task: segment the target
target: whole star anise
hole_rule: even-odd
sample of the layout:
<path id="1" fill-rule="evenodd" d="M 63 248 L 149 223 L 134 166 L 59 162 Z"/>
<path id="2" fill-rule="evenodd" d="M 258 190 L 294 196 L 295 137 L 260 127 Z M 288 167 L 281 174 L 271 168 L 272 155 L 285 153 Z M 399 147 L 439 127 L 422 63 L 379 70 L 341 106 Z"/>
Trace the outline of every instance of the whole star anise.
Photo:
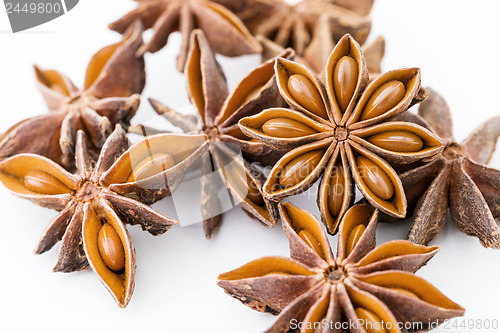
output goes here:
<path id="1" fill-rule="evenodd" d="M 377 211 L 368 205 L 354 205 L 345 215 L 340 225 L 337 258 L 333 256 L 327 237 L 320 223 L 313 215 L 285 202 L 279 209 L 286 235 L 289 241 L 291 259 L 283 257 L 266 257 L 255 260 L 235 270 L 219 275 L 217 284 L 230 295 L 256 310 L 279 314 L 274 324 L 266 333 L 280 333 L 293 331 L 308 332 L 344 332 L 343 327 L 352 328 L 350 332 L 401 332 L 397 323 L 412 323 L 415 330 L 428 330 L 431 323 L 441 323 L 446 319 L 464 315 L 464 309 L 449 299 L 427 281 L 413 274 L 438 252 L 439 247 L 426 247 L 402 240 L 394 240 L 376 247 L 375 233 L 377 222 Z M 343 322 L 349 326 L 339 326 Z"/>
<path id="2" fill-rule="evenodd" d="M 239 15 L 252 33 L 256 36 L 261 35 L 271 40 L 284 48 L 289 47 L 293 48 L 299 56 L 310 57 L 315 57 L 315 53 L 322 47 L 322 38 L 318 35 L 325 34 L 338 41 L 342 36 L 348 33 L 361 43 L 365 41 L 371 29 L 371 20 L 365 16 L 360 16 L 349 10 L 332 4 L 324 0 L 304 0 L 293 5 L 284 0 L 250 0 L 248 4 Z M 322 26 L 317 24 L 323 21 Z M 329 55 L 332 48 L 328 52 Z"/>
<path id="3" fill-rule="evenodd" d="M 406 213 L 406 200 L 400 178 L 388 162 L 409 163 L 434 156 L 444 148 L 438 137 L 428 130 L 416 124 L 392 120 L 425 97 L 426 92 L 420 85 L 420 71 L 416 68 L 401 69 L 384 73 L 368 84 L 368 73 L 361 49 L 351 36 L 346 35 L 339 42 L 329 57 L 325 70 L 325 82 L 320 82 L 311 71 L 299 63 L 278 58 L 275 68 L 279 90 L 286 101 L 293 109 L 276 108 L 265 110 L 255 116 L 243 118 L 239 123 L 243 133 L 276 149 L 292 149 L 274 165 L 263 189 L 264 196 L 270 200 L 279 201 L 289 196 L 306 191 L 316 180 L 322 176 L 318 197 L 318 203 L 323 221 L 330 233 L 335 233 L 341 217 L 354 202 L 354 182 L 365 198 L 378 209 L 392 216 L 404 217 Z"/>
<path id="4" fill-rule="evenodd" d="M 137 21 L 128 29 L 121 42 L 107 46 L 95 53 L 89 62 L 86 73 L 84 87 L 80 90 L 66 77 L 54 70 L 43 70 L 35 65 L 35 70 L 38 86 L 50 111 L 48 114 L 27 119 L 13 126 L 0 137 L 0 159 L 22 153 L 32 153 L 47 157 L 70 170 L 74 169 L 74 155 L 77 130 L 84 130 L 90 139 L 90 148 L 96 155 L 117 123 L 128 128 L 129 121 L 136 113 L 140 100 L 139 94 L 145 85 L 144 59 L 134 55 L 142 43 L 142 25 Z"/>
<path id="5" fill-rule="evenodd" d="M 285 153 L 274 151 L 260 142 L 256 142 L 242 133 L 238 126 L 238 122 L 242 117 L 255 114 L 265 108 L 285 104 L 277 89 L 274 72 L 274 59 L 266 62 L 249 73 L 237 86 L 233 92 L 229 94 L 224 74 L 201 30 L 195 30 L 192 35 L 185 71 L 189 97 L 198 114 L 199 122 L 194 117 L 184 116 L 154 100 L 150 100 L 156 112 L 187 133 L 183 140 L 190 140 L 192 135 L 205 135 L 208 152 L 200 150 L 193 152 L 192 158 L 199 158 L 206 152 L 201 161 L 203 174 L 201 178 L 202 187 L 201 200 L 202 215 L 204 219 L 205 237 L 210 238 L 215 228 L 220 224 L 223 212 L 217 194 L 221 186 L 227 188 L 234 198 L 250 216 L 267 226 L 275 226 L 277 211 L 274 203 L 262 197 L 261 188 L 266 178 L 261 171 L 250 165 L 249 161 L 273 162 Z M 140 125 L 139 130 L 146 134 L 159 132 Z M 285 50 L 282 56 L 289 57 L 294 53 L 290 50 Z M 216 181 L 211 177 L 215 172 L 220 174 L 220 179 Z M 245 159 L 238 156 L 240 151 Z"/>
<path id="6" fill-rule="evenodd" d="M 154 178 L 163 177 L 164 165 L 154 165 L 150 160 L 148 148 L 151 142 L 139 142 L 124 153 L 128 146 L 126 134 L 119 124 L 117 127 L 104 144 L 97 163 L 90 158 L 85 132 L 79 130 L 76 148 L 76 158 L 77 174 L 70 174 L 57 164 L 47 158 L 33 154 L 20 154 L 0 162 L 0 181 L 15 195 L 39 205 L 61 211 L 45 229 L 35 253 L 40 254 L 51 249 L 58 241 L 62 240 L 57 263 L 53 270 L 57 272 L 72 272 L 91 268 L 98 276 L 121 308 L 128 304 L 134 288 L 135 262 L 135 251 L 124 223 L 140 224 L 142 228 L 154 235 L 162 234 L 178 222 L 157 212 L 148 206 L 125 195 L 130 194 L 140 198 L 151 197 L 159 186 L 144 186 Z M 159 139 L 152 138 L 148 141 Z"/>
<path id="7" fill-rule="evenodd" d="M 471 135 L 458 145 L 453 136 L 452 117 L 448 106 L 444 98 L 434 91 L 429 89 L 429 99 L 420 105 L 419 114 L 429 125 L 445 142 L 445 149 L 431 162 L 414 168 L 401 174 L 400 176 L 408 201 L 409 210 L 414 212 L 412 225 L 407 239 L 419 244 L 427 244 L 435 238 L 441 231 L 445 223 L 449 210 L 452 219 L 460 230 L 468 235 L 477 237 L 484 247 L 500 248 L 500 234 L 496 221 L 500 220 L 500 171 L 486 166 L 493 152 L 500 133 L 500 116 L 490 119 L 473 131 Z"/>
<path id="8" fill-rule="evenodd" d="M 142 55 L 147 52 L 157 52 L 165 46 L 171 33 L 179 30 L 182 35 L 182 43 L 180 53 L 177 59 L 177 68 L 180 72 L 184 69 L 189 49 L 189 39 L 192 31 L 197 28 L 203 30 L 210 45 L 216 53 L 231 57 L 260 52 L 261 48 L 259 44 L 253 37 L 236 15 L 224 6 L 230 4 L 232 9 L 240 8 L 245 5 L 245 0 L 235 0 L 231 1 L 225 0 L 137 0 L 138 7 L 116 21 L 110 24 L 109 28 L 118 32 L 122 33 L 137 19 L 141 19 L 147 29 L 151 28 L 154 32 L 151 40 L 140 48 L 138 53 Z"/>

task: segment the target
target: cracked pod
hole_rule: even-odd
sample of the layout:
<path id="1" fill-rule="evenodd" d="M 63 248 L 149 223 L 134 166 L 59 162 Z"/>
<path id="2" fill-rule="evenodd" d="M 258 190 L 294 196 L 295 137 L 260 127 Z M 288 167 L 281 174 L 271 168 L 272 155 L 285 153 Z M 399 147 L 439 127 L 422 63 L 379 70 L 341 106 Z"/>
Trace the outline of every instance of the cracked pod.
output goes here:
<path id="1" fill-rule="evenodd" d="M 431 162 L 418 165 L 403 173 L 400 176 L 408 201 L 409 211 L 413 213 L 413 221 L 407 239 L 419 244 L 427 244 L 435 238 L 441 231 L 445 223 L 449 210 L 452 219 L 460 230 L 470 236 L 477 237 L 484 247 L 500 248 L 500 234 L 497 223 L 500 219 L 500 171 L 486 166 L 491 157 L 500 133 L 500 115 L 487 121 L 474 130 L 469 137 L 459 144 L 453 139 L 451 113 L 445 100 L 436 92 L 430 89 L 429 99 L 422 103 L 419 109 L 419 114 L 422 118 L 416 116 L 418 121 L 427 123 L 430 128 L 445 141 L 445 149 Z"/>
<path id="2" fill-rule="evenodd" d="M 259 44 L 253 37 L 240 20 L 227 8 L 237 9 L 246 5 L 244 0 L 225 1 L 219 0 L 212 1 L 200 0 L 154 0 L 150 1 L 139 1 L 137 8 L 128 13 L 113 23 L 109 24 L 109 28 L 122 34 L 136 20 L 141 20 L 144 24 L 146 29 L 153 29 L 152 39 L 137 51 L 141 55 L 147 52 L 157 52 L 165 46 L 172 32 L 179 31 L 182 36 L 182 41 L 180 53 L 177 59 L 177 69 L 182 72 L 186 63 L 189 51 L 189 41 L 192 30 L 201 29 L 207 37 L 207 41 L 216 53 L 231 57 L 260 52 L 261 48 Z"/>
<path id="3" fill-rule="evenodd" d="M 251 217 L 266 226 L 271 227 L 275 225 L 277 216 L 276 204 L 262 196 L 261 188 L 265 178 L 261 171 L 250 163 L 256 161 L 266 164 L 272 163 L 284 154 L 283 150 L 277 151 L 243 134 L 238 126 L 238 121 L 243 117 L 253 115 L 263 109 L 274 106 L 283 106 L 284 102 L 278 91 L 273 68 L 274 59 L 267 61 L 250 72 L 237 86 L 233 92 L 229 93 L 224 75 L 202 31 L 196 30 L 192 35 L 190 48 L 184 73 L 187 79 L 187 88 L 191 103 L 196 109 L 198 121 L 192 116 L 184 116 L 154 100 L 149 100 L 157 113 L 185 132 L 184 140 L 190 140 L 194 136 L 204 135 L 208 152 L 200 150 L 193 152 L 192 158 L 199 158 L 204 155 L 201 161 L 202 177 L 201 207 L 206 238 L 210 238 L 215 228 L 219 227 L 224 209 L 217 195 L 221 186 L 226 187 L 232 198 L 234 204 L 238 203 Z M 140 126 L 132 131 L 148 134 L 161 132 L 155 129 Z M 286 49 L 280 56 L 293 57 L 293 51 Z M 213 173 L 219 174 L 217 181 L 209 179 Z M 187 168 L 179 168 L 180 172 L 186 172 Z"/>
<path id="4" fill-rule="evenodd" d="M 126 134 L 118 124 L 116 129 L 105 142 L 98 160 L 93 161 L 89 152 L 87 137 L 83 131 L 79 131 L 76 148 L 76 160 L 77 174 L 71 174 L 55 163 L 42 156 L 31 154 L 20 154 L 0 162 L 0 181 L 15 195 L 39 205 L 60 211 L 46 228 L 36 250 L 38 255 L 51 249 L 57 242 L 61 240 L 58 261 L 53 271 L 60 272 L 72 272 L 86 269 L 90 266 L 111 294 L 120 307 L 125 307 L 130 300 L 134 288 L 135 260 L 135 251 L 125 224 L 140 224 L 143 229 L 154 235 L 162 234 L 178 222 L 157 212 L 145 204 L 131 198 L 129 194 L 141 198 L 152 198 L 157 189 L 144 188 L 137 190 L 140 180 L 135 181 L 131 161 L 122 157 L 133 154 L 142 156 L 135 161 L 148 171 L 143 181 L 163 179 L 170 170 L 165 162 L 160 165 L 152 165 L 151 158 L 147 155 L 147 145 L 140 142 L 126 152 L 128 144 Z M 132 186 L 134 190 L 129 192 L 120 187 L 124 183 Z M 146 154 L 137 154 L 140 146 Z M 114 191 L 116 186 L 122 191 Z M 129 167 L 123 167 L 128 163 Z"/>
<path id="5" fill-rule="evenodd" d="M 10 128 L 0 139 L 0 159 L 22 153 L 31 153 L 47 157 L 69 170 L 74 170 L 74 154 L 76 143 L 76 134 L 78 130 L 84 130 L 89 139 L 90 148 L 96 156 L 116 124 L 128 127 L 130 119 L 135 115 L 140 101 L 140 95 L 145 83 L 144 58 L 136 57 L 135 53 L 142 43 L 142 25 L 136 21 L 127 31 L 120 42 L 103 48 L 93 55 L 88 65 L 83 89 L 79 89 L 65 76 L 54 70 L 44 70 L 34 66 L 38 87 L 44 98 L 50 113 L 24 120 Z"/>
<path id="6" fill-rule="evenodd" d="M 318 196 L 318 203 L 323 221 L 330 233 L 335 233 L 341 218 L 354 201 L 354 183 L 367 200 L 378 209 L 391 216 L 404 217 L 406 213 L 406 200 L 400 179 L 389 163 L 400 163 L 407 164 L 432 157 L 442 151 L 443 147 L 439 138 L 427 129 L 412 123 L 392 120 L 403 113 L 413 104 L 422 100 L 427 92 L 420 86 L 420 71 L 416 68 L 401 69 L 384 73 L 368 84 L 368 75 L 363 55 L 358 44 L 347 34 L 338 43 L 330 56 L 325 69 L 325 80 L 321 81 L 309 69 L 298 63 L 280 58 L 276 62 L 275 69 L 279 91 L 292 109 L 277 108 L 267 109 L 254 116 L 243 118 L 239 123 L 243 133 L 277 150 L 284 149 L 290 150 L 274 166 L 263 188 L 264 197 L 278 202 L 289 196 L 304 192 L 317 180 L 321 178 Z"/>
<path id="7" fill-rule="evenodd" d="M 447 319 L 464 315 L 464 309 L 449 299 L 428 282 L 413 274 L 438 252 L 439 247 L 426 247 L 402 240 L 394 240 L 376 247 L 375 233 L 377 222 L 377 211 L 368 205 L 355 205 L 347 211 L 340 225 L 337 258 L 333 256 L 327 237 L 320 223 L 313 215 L 288 203 L 279 206 L 284 229 L 290 245 L 290 259 L 283 257 L 266 257 L 255 260 L 235 270 L 219 275 L 217 284 L 228 294 L 256 310 L 279 314 L 273 326 L 266 333 L 279 333 L 292 331 L 294 321 L 303 323 L 301 332 L 343 332 L 342 329 L 331 329 L 320 325 L 326 321 L 330 323 L 357 323 L 356 332 L 372 332 L 371 327 L 379 326 L 378 332 L 399 332 L 398 323 L 419 323 L 422 331 L 428 330 L 431 322 L 443 323 Z"/>

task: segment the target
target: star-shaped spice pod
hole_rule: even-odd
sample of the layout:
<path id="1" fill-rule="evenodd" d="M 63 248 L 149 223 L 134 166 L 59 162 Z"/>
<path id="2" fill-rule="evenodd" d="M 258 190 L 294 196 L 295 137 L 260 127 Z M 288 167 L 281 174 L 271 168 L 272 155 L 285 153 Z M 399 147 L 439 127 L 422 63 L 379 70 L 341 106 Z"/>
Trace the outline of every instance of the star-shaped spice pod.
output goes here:
<path id="1" fill-rule="evenodd" d="M 224 0 L 213 1 L 203 0 L 137 0 L 138 7 L 116 21 L 110 24 L 109 28 L 118 32 L 122 33 L 137 19 L 141 19 L 147 29 L 151 28 L 154 32 L 151 40 L 140 48 L 138 53 L 143 54 L 147 52 L 157 52 L 165 46 L 171 33 L 179 30 L 182 35 L 182 43 L 180 53 L 177 59 L 177 68 L 180 72 L 184 69 L 189 49 L 189 39 L 192 31 L 198 28 L 204 31 L 210 45 L 216 53 L 231 57 L 261 52 L 260 46 L 237 16 L 224 6 L 230 4 L 232 9 L 237 9 L 244 6 L 246 0 L 236 0 L 232 1 Z"/>
<path id="2" fill-rule="evenodd" d="M 405 217 L 407 205 L 401 181 L 389 162 L 409 163 L 436 155 L 443 149 L 440 139 L 427 129 L 412 123 L 391 121 L 396 117 L 424 98 L 426 93 L 420 85 L 420 71 L 416 68 L 394 70 L 381 75 L 368 84 L 368 74 L 364 58 L 359 45 L 347 34 L 339 42 L 331 54 L 326 66 L 324 83 L 318 80 L 310 70 L 296 62 L 278 58 L 275 68 L 279 90 L 292 109 L 275 108 L 266 110 L 255 116 L 244 118 L 239 122 L 241 130 L 247 135 L 277 149 L 292 149 L 274 165 L 263 189 L 264 197 L 276 201 L 306 191 L 316 180 L 322 176 L 318 197 L 318 203 L 323 221 L 330 233 L 335 233 L 341 217 L 352 204 L 355 196 L 354 183 L 368 201 L 378 209 L 392 216 Z"/>
<path id="3" fill-rule="evenodd" d="M 314 36 L 302 57 L 298 56 L 294 60 L 305 65 L 319 75 L 324 68 L 329 57 L 336 44 L 334 37 L 331 32 L 332 28 L 331 20 L 323 14 L 316 23 Z M 381 35 L 372 42 L 363 44 L 362 49 L 371 79 L 375 77 L 381 73 L 381 62 L 385 53 L 385 40 Z M 266 60 L 275 57 L 285 49 L 280 45 L 261 35 L 256 37 L 263 47 L 262 58 Z"/>
<path id="4" fill-rule="evenodd" d="M 270 227 L 275 225 L 277 213 L 275 203 L 261 197 L 261 188 L 266 178 L 258 169 L 250 165 L 249 161 L 273 162 L 277 160 L 277 153 L 282 156 L 284 152 L 276 152 L 260 142 L 256 142 L 242 133 L 238 126 L 238 122 L 242 117 L 255 114 L 264 108 L 285 104 L 277 89 L 274 72 L 274 59 L 264 63 L 249 73 L 237 86 L 233 92 L 229 94 L 224 74 L 201 30 L 195 30 L 192 34 L 185 72 L 189 97 L 198 114 L 199 123 L 192 117 L 182 115 L 154 100 L 150 100 L 153 107 L 158 113 L 187 133 L 186 141 L 193 135 L 205 134 L 209 152 L 201 159 L 203 174 L 201 180 L 203 189 L 201 195 L 202 215 L 204 219 L 205 237 L 210 238 L 215 228 L 220 224 L 223 212 L 217 194 L 221 186 L 220 181 L 214 181 L 211 175 L 217 171 L 222 181 L 234 198 L 249 215 L 263 224 Z M 159 131 L 141 126 L 138 128 L 147 134 Z M 290 58 L 294 53 L 290 50 L 286 50 L 280 55 Z M 192 158 L 199 157 L 206 151 L 195 151 Z"/>
<path id="5" fill-rule="evenodd" d="M 157 212 L 146 205 L 125 195 L 129 194 L 142 198 L 151 197 L 160 186 L 152 184 L 152 180 L 163 179 L 165 166 L 151 164 L 148 147 L 160 145 L 148 142 L 162 140 L 165 145 L 165 137 L 151 139 L 147 142 L 139 142 L 124 153 L 128 146 L 126 134 L 118 124 L 117 127 L 104 144 L 99 159 L 95 163 L 90 157 L 85 133 L 79 130 L 76 149 L 77 174 L 70 174 L 57 164 L 47 158 L 33 154 L 20 154 L 0 162 L 0 180 L 13 194 L 42 206 L 60 211 L 44 231 L 36 251 L 38 255 L 49 250 L 62 239 L 57 265 L 53 269 L 57 272 L 72 272 L 91 268 L 109 291 L 120 307 L 124 307 L 128 304 L 134 288 L 135 260 L 135 251 L 124 223 L 139 224 L 146 230 L 154 235 L 162 234 L 178 222 Z"/>
<path id="6" fill-rule="evenodd" d="M 471 236 L 477 237 L 484 247 L 500 248 L 500 234 L 496 221 L 500 220 L 500 171 L 486 166 L 495 148 L 500 132 L 500 116 L 490 119 L 473 131 L 471 135 L 459 144 L 454 140 L 451 113 L 445 100 L 433 90 L 429 90 L 429 99 L 420 105 L 419 114 L 429 125 L 445 142 L 445 149 L 431 162 L 402 173 L 400 177 L 408 199 L 409 211 L 414 211 L 413 222 L 407 239 L 419 244 L 427 244 L 440 233 L 445 223 L 449 211 L 459 230 Z"/>
<path id="7" fill-rule="evenodd" d="M 439 248 L 418 245 L 402 240 L 395 240 L 376 247 L 375 233 L 377 222 L 377 211 L 368 205 L 355 205 L 345 215 L 340 225 L 337 258 L 333 256 L 327 237 L 320 223 L 313 215 L 286 202 L 279 207 L 284 230 L 289 241 L 291 259 L 283 257 L 266 257 L 255 260 L 235 270 L 219 275 L 218 284 L 227 293 L 256 310 L 279 314 L 276 321 L 266 333 L 278 333 L 298 331 L 294 324 L 302 323 L 300 332 L 345 332 L 336 323 L 354 323 L 355 327 L 351 332 L 399 332 L 398 323 L 412 323 L 421 325 L 417 330 L 429 330 L 429 324 L 464 315 L 464 309 L 449 299 L 427 281 L 413 274 L 436 254 Z M 380 330 L 369 329 L 378 326 Z M 328 326 L 321 326 L 325 322 Z"/>
<path id="8" fill-rule="evenodd" d="M 116 124 L 120 124 L 127 127 L 130 120 L 136 113 L 140 100 L 139 94 L 145 85 L 144 59 L 134 55 L 142 43 L 142 25 L 137 21 L 127 31 L 121 42 L 107 46 L 95 53 L 89 63 L 86 71 L 84 87 L 80 90 L 66 77 L 54 70 L 43 70 L 35 65 L 35 70 L 38 86 L 50 111 L 48 114 L 27 119 L 15 125 L 0 137 L 0 159 L 22 153 L 30 153 L 42 155 L 71 170 L 74 169 L 74 155 L 77 130 L 84 130 L 90 139 L 91 149 L 97 154 Z"/>
<path id="9" fill-rule="evenodd" d="M 261 35 L 271 40 L 280 46 L 293 48 L 299 56 L 314 57 L 321 45 L 322 39 L 320 35 L 325 33 L 337 40 L 348 33 L 361 43 L 365 41 L 371 29 L 371 20 L 365 16 L 360 16 L 349 10 L 332 4 L 324 0 L 304 0 L 292 5 L 283 0 L 250 0 L 248 4 L 239 15 L 252 33 L 256 36 Z M 319 21 L 328 21 L 327 25 L 318 26 Z"/>

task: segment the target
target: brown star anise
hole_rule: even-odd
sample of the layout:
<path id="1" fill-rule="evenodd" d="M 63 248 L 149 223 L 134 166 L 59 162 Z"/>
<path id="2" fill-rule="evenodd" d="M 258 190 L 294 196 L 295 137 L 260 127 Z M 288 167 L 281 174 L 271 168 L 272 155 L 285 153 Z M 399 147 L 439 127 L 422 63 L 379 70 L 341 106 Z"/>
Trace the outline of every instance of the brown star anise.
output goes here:
<path id="1" fill-rule="evenodd" d="M 191 117 L 182 115 L 154 100 L 150 100 L 154 109 L 174 125 L 180 128 L 186 133 L 185 140 L 189 140 L 192 135 L 205 134 L 209 152 L 201 159 L 203 175 L 201 179 L 202 186 L 201 201 L 205 234 L 208 239 L 221 221 L 222 213 L 217 193 L 220 188 L 220 181 L 215 181 L 209 177 L 215 171 L 219 173 L 222 181 L 235 199 L 250 216 L 267 226 L 275 226 L 277 211 L 274 203 L 262 197 L 261 190 L 265 177 L 258 169 L 250 165 L 249 161 L 273 162 L 285 153 L 274 151 L 260 142 L 256 142 L 242 133 L 238 126 L 238 122 L 242 117 L 255 114 L 268 107 L 283 105 L 284 103 L 277 89 L 273 66 L 274 59 L 267 61 L 249 73 L 237 86 L 233 92 L 229 94 L 224 74 L 201 30 L 195 30 L 192 35 L 185 71 L 188 93 L 191 101 L 197 112 L 200 123 Z M 159 132 L 141 125 L 139 129 L 146 134 Z M 286 50 L 281 55 L 285 57 L 291 57 L 294 51 Z M 192 158 L 199 158 L 205 151 L 195 151 Z M 240 149 L 245 159 L 238 157 Z"/>
<path id="2" fill-rule="evenodd" d="M 354 202 L 354 182 L 367 200 L 378 209 L 392 216 L 404 217 L 406 213 L 406 200 L 401 182 L 397 174 L 388 162 L 409 163 L 434 156 L 444 148 L 438 137 L 428 130 L 413 123 L 392 121 L 396 117 L 424 98 L 427 91 L 420 86 L 420 72 L 418 68 L 401 69 L 384 73 L 368 84 L 368 74 L 364 58 L 358 43 L 347 34 L 338 43 L 327 61 L 324 83 L 318 80 L 312 72 L 301 64 L 280 58 L 276 62 L 275 68 L 278 86 L 283 97 L 293 109 L 276 108 L 265 110 L 255 116 L 243 118 L 239 123 L 243 133 L 279 150 L 292 149 L 274 165 L 263 189 L 264 196 L 270 200 L 279 201 L 289 196 L 304 192 L 323 174 L 318 196 L 318 203 L 323 221 L 330 233 L 335 233 L 341 217 Z"/>
<path id="3" fill-rule="evenodd" d="M 295 57 L 295 61 L 300 62 L 319 74 L 323 70 L 330 55 L 336 44 L 332 34 L 331 21 L 328 17 L 324 15 L 320 17 L 315 26 L 315 33 L 308 47 L 301 58 L 300 56 Z M 363 44 L 362 49 L 371 79 L 375 77 L 381 73 L 381 62 L 385 53 L 385 40 L 381 35 L 372 42 Z M 261 44 L 263 49 L 262 54 L 263 61 L 276 56 L 284 50 L 282 46 L 259 34 L 256 38 Z"/>
<path id="4" fill-rule="evenodd" d="M 428 330 L 429 324 L 464 315 L 464 309 L 449 299 L 427 281 L 413 274 L 437 253 L 439 247 L 426 247 L 402 240 L 395 240 L 376 247 L 375 233 L 377 222 L 377 211 L 368 205 L 354 205 L 345 215 L 340 225 L 337 258 L 333 256 L 326 234 L 318 221 L 313 215 L 286 202 L 279 207 L 284 230 L 289 241 L 291 259 L 283 257 L 266 257 L 255 260 L 235 270 L 219 275 L 217 284 L 230 295 L 256 310 L 279 314 L 274 324 L 266 333 L 280 333 L 293 331 L 308 332 L 345 332 L 354 325 L 350 332 L 401 332 L 397 323 L 412 323 L 415 330 Z"/>
<path id="5" fill-rule="evenodd" d="M 325 33 L 335 40 L 339 40 L 344 35 L 348 33 L 361 43 L 365 41 L 371 29 L 371 20 L 365 16 L 360 16 L 349 10 L 332 4 L 324 0 L 304 0 L 292 5 L 283 0 L 250 0 L 248 4 L 239 15 L 252 33 L 256 36 L 261 35 L 284 47 L 292 47 L 299 56 L 314 57 L 319 48 L 323 47 L 321 38 L 317 35 Z M 320 21 L 327 21 L 327 25 L 317 26 Z"/>
<path id="6" fill-rule="evenodd" d="M 189 39 L 192 31 L 198 28 L 204 31 L 210 45 L 216 53 L 231 57 L 261 52 L 260 46 L 237 16 L 224 6 L 230 4 L 232 9 L 237 9 L 244 6 L 246 0 L 235 0 L 231 1 L 225 0 L 137 0 L 138 7 L 116 21 L 110 24 L 109 28 L 118 32 L 122 33 L 137 19 L 141 19 L 147 29 L 151 28 L 154 32 L 151 40 L 140 48 L 138 53 L 143 54 L 147 52 L 157 52 L 165 46 L 171 33 L 179 30 L 182 35 L 182 43 L 180 53 L 177 59 L 177 68 L 180 72 L 184 69 L 189 49 Z"/>
<path id="7" fill-rule="evenodd" d="M 357 14 L 362 16 L 369 15 L 372 9 L 375 0 L 358 0 L 354 1 L 350 0 L 322 0 L 328 2 L 337 6 L 345 8 Z"/>
<path id="8" fill-rule="evenodd" d="M 27 119 L 15 125 L 0 137 L 0 159 L 22 153 L 30 153 L 42 155 L 71 170 L 74 169 L 74 157 L 76 134 L 79 129 L 84 130 L 90 139 L 90 148 L 96 155 L 117 123 L 127 127 L 130 120 L 136 113 L 140 100 L 138 93 L 142 92 L 145 82 L 144 61 L 142 57 L 136 58 L 135 53 L 142 43 L 142 25 L 138 21 L 129 28 L 120 43 L 107 46 L 95 53 L 89 62 L 86 73 L 84 86 L 81 91 L 66 77 L 54 70 L 43 70 L 35 65 L 35 70 L 38 86 L 50 111 L 48 114 Z"/>
<path id="9" fill-rule="evenodd" d="M 111 294 L 121 308 L 128 304 L 134 288 L 135 260 L 135 251 L 124 223 L 139 224 L 146 230 L 154 235 L 162 234 L 178 222 L 157 212 L 146 205 L 125 195 L 129 194 L 142 198 L 152 197 L 160 186 L 150 186 L 153 179 L 163 178 L 164 165 L 151 164 L 148 148 L 156 149 L 160 145 L 153 142 L 160 140 L 163 145 L 168 144 L 165 137 L 157 138 L 149 138 L 144 142 L 139 142 L 122 155 L 128 146 L 126 134 L 118 124 L 117 127 L 104 144 L 99 159 L 95 162 L 91 160 L 88 149 L 86 136 L 83 131 L 79 131 L 76 148 L 76 158 L 77 174 L 70 174 L 57 164 L 47 158 L 33 154 L 20 154 L 0 162 L 0 180 L 13 194 L 42 206 L 60 211 L 44 231 L 36 251 L 38 255 L 49 250 L 62 239 L 57 265 L 53 269 L 57 272 L 72 272 L 86 269 L 90 266 Z M 161 152 L 169 152 L 164 147 Z"/>
<path id="10" fill-rule="evenodd" d="M 440 137 L 445 140 L 445 149 L 431 162 L 402 173 L 400 177 L 408 200 L 409 211 L 414 211 L 413 222 L 408 237 L 413 242 L 426 245 L 440 233 L 444 225 L 449 211 L 459 230 L 471 236 L 477 237 L 484 247 L 500 248 L 500 234 L 496 221 L 500 220 L 500 171 L 485 166 L 490 159 L 500 134 L 500 116 L 489 120 L 474 130 L 470 136 L 458 145 L 453 136 L 452 119 L 449 108 L 444 98 L 434 91 L 429 89 L 429 99 L 420 105 L 419 114 Z"/>

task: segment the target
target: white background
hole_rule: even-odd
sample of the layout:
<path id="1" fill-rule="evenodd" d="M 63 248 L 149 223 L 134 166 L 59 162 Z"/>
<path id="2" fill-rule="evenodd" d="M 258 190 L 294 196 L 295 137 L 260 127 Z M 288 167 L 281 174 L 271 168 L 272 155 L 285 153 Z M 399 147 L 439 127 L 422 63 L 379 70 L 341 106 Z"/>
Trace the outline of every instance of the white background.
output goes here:
<path id="1" fill-rule="evenodd" d="M 204 238 L 201 224 L 173 229 L 161 237 L 153 237 L 136 227 L 129 228 L 137 253 L 136 289 L 127 309 L 119 309 L 92 271 L 68 274 L 50 272 L 57 259 L 57 248 L 39 257 L 32 253 L 43 229 L 56 213 L 11 196 L 4 188 L 0 188 L 0 331 L 75 332 L 103 331 L 108 328 L 118 332 L 261 332 L 272 324 L 274 317 L 251 310 L 225 294 L 215 283 L 218 274 L 265 255 L 288 255 L 288 244 L 280 226 L 270 230 L 252 222 L 238 207 L 226 214 L 221 230 L 209 242 Z M 415 66 L 421 67 L 424 85 L 432 86 L 446 97 L 453 111 L 457 141 L 463 139 L 480 123 L 500 113 L 498 102 L 500 86 L 498 82 L 500 75 L 498 34 L 500 30 L 500 4 L 496 1 L 421 0 L 417 1 L 379 0 L 373 9 L 373 28 L 370 40 L 381 34 L 387 39 L 387 50 L 383 65 L 384 69 Z M 83 0 L 65 16 L 24 33 L 11 34 L 4 8 L 0 6 L 0 133 L 22 119 L 46 112 L 46 108 L 35 86 L 32 64 L 36 63 L 45 68 L 56 68 L 81 85 L 87 60 L 98 49 L 119 39 L 119 35 L 106 29 L 106 25 L 136 6 L 131 0 Z M 477 240 L 461 234 L 449 220 L 444 230 L 431 244 L 442 246 L 439 254 L 417 273 L 467 309 L 466 319 L 500 319 L 500 251 L 483 249 Z M 173 107 L 180 108 L 188 104 L 183 78 L 174 68 L 180 40 L 174 33 L 167 48 L 156 54 L 147 55 L 148 82 L 143 96 L 156 98 Z M 231 87 L 260 60 L 257 55 L 235 59 L 220 59 Z M 380 225 L 378 232 L 378 242 L 405 237 L 409 226 L 408 222 L 397 225 Z M 310 192 L 290 200 L 317 214 L 314 188 Z M 152 108 L 144 101 L 134 122 L 146 121 L 153 116 Z M 155 205 L 160 211 L 174 214 L 167 200 Z M 435 332 L 489 332 L 480 329 L 468 330 L 440 329 Z M 500 168 L 500 152 L 491 161 L 491 167 Z M 332 246 L 336 246 L 336 238 L 331 236 Z"/>

